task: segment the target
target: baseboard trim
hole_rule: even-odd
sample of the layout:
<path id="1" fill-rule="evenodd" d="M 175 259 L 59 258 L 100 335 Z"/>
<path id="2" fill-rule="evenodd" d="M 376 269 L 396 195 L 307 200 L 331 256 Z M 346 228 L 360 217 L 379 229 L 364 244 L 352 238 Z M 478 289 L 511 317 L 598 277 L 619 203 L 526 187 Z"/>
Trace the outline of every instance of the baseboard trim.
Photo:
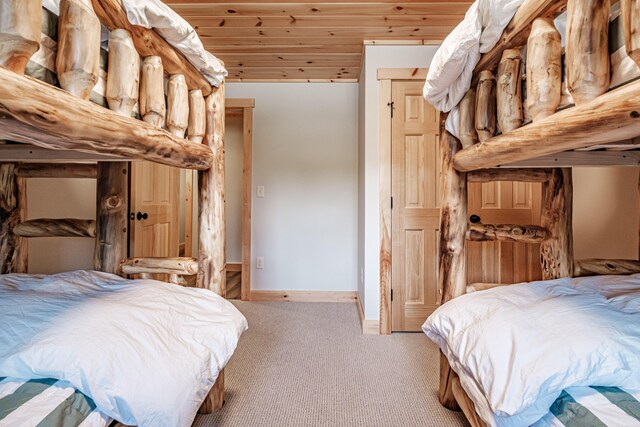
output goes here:
<path id="1" fill-rule="evenodd" d="M 358 297 L 356 303 L 357 307 L 363 335 L 380 335 L 380 326 L 378 320 L 365 320 L 364 313 L 361 301 Z"/>
<path id="2" fill-rule="evenodd" d="M 254 291 L 251 291 L 250 298 L 251 301 L 280 301 L 303 302 L 353 302 L 357 301 L 357 292 L 327 291 Z"/>

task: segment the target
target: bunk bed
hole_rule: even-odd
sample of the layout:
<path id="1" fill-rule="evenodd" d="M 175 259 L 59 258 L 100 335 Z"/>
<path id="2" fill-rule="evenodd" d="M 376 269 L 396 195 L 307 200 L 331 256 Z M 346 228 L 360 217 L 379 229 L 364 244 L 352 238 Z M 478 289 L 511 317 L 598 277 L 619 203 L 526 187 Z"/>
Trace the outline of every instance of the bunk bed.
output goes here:
<path id="1" fill-rule="evenodd" d="M 637 321 L 640 315 L 640 261 L 605 259 L 574 260 L 572 238 L 572 166 L 639 166 L 640 106 L 640 1 L 622 0 L 610 23 L 610 1 L 536 0 L 505 2 L 505 9 L 514 9 L 491 45 L 478 52 L 480 33 L 463 33 L 482 27 L 482 9 L 503 7 L 479 0 L 446 42 L 451 42 L 440 56 L 474 62 L 457 65 L 462 81 L 446 76 L 447 95 L 434 102 L 436 78 L 427 77 L 424 96 L 435 105 L 455 106 L 450 114 L 441 113 L 440 140 L 442 205 L 440 231 L 439 282 L 442 304 L 423 326 L 423 330 L 441 348 L 439 401 L 444 407 L 463 411 L 472 426 L 569 425 L 606 425 L 592 414 L 614 414 L 610 425 L 638 425 L 640 418 L 640 388 Z M 468 182 L 515 181 L 543 183 L 541 225 L 476 223 L 467 217 L 467 186 Z M 467 241 L 493 241 L 539 243 L 543 281 L 516 285 L 467 283 L 466 258 Z M 622 40 L 624 61 L 632 61 L 633 75 L 626 79 L 613 78 L 621 52 L 610 52 L 609 30 Z M 576 396 L 587 396 L 582 402 L 601 398 L 606 403 L 627 401 L 613 410 L 581 407 Z M 475 50 L 462 53 L 455 48 L 475 37 Z M 566 17 L 566 34 L 560 34 L 553 19 Z M 433 75 L 448 68 L 452 63 L 437 63 Z M 616 410 L 623 418 L 616 421 Z"/>
<path id="2" fill-rule="evenodd" d="M 209 413 L 222 407 L 224 400 L 224 368 L 248 324 L 238 310 L 225 298 L 224 121 L 224 69 L 209 52 L 184 49 L 185 36 L 196 32 L 158 0 L 128 3 L 122 0 L 48 0 L 60 13 L 52 34 L 46 34 L 42 18 L 49 16 L 41 0 L 0 0 L 0 240 L 0 298 L 2 305 L 0 341 L 0 396 L 5 404 L 0 411 L 0 424 L 35 425 L 44 420 L 51 425 L 107 425 L 112 419 L 132 426 L 190 425 L 197 412 Z M 199 258 L 128 258 L 128 162 L 141 160 L 199 171 Z M 93 178 L 97 180 L 96 219 L 26 219 L 26 179 L 45 178 Z M 27 239 L 37 237 L 71 237 L 95 237 L 94 271 L 79 271 L 48 276 L 27 274 Z M 49 83 L 24 75 L 34 54 L 55 35 L 58 49 L 43 75 L 53 76 Z M 159 31 L 129 22 L 131 7 L 152 8 L 163 23 L 177 22 L 176 30 L 168 26 Z M 17 402 L 51 403 L 53 394 L 67 399 L 68 407 L 52 406 L 52 412 L 40 413 L 37 408 L 7 407 L 7 396 L 17 391 L 30 391 Z M 31 150 L 46 149 L 48 163 L 8 162 L 6 151 L 27 159 Z M 108 107 L 89 101 L 101 74 L 106 77 L 102 95 Z M 108 33 L 108 70 L 100 70 L 101 32 Z M 195 288 L 187 288 L 184 276 L 197 275 Z M 59 416 L 65 412 L 84 417 L 65 421 Z M 33 390 L 46 390 L 40 398 L 34 398 Z M 168 283 L 156 281 L 154 277 L 168 278 Z M 165 99 L 165 73 L 168 77 Z"/>

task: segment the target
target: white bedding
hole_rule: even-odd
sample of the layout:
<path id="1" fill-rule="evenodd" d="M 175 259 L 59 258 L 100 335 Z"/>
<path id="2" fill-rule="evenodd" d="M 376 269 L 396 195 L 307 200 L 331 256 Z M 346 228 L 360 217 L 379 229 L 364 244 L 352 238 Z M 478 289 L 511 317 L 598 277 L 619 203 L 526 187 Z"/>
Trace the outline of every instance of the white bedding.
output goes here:
<path id="1" fill-rule="evenodd" d="M 38 275 L 0 274 L 0 376 L 23 378 L 52 378 L 65 380 L 92 399 L 103 413 L 126 424 L 142 426 L 187 426 L 191 424 L 202 401 L 236 348 L 239 337 L 247 327 L 246 319 L 231 303 L 208 290 L 188 288 L 151 280 L 127 280 L 115 275 L 97 272 L 78 271 L 48 276 Z"/>
<path id="2" fill-rule="evenodd" d="M 640 275 L 626 276 L 602 276 L 529 283 L 496 288 L 464 295 L 442 305 L 428 318 L 423 327 L 424 332 L 439 345 L 460 377 L 462 385 L 476 405 L 479 414 L 489 425 L 508 426 L 530 425 L 545 415 L 562 390 L 574 386 L 612 386 L 640 390 Z"/>

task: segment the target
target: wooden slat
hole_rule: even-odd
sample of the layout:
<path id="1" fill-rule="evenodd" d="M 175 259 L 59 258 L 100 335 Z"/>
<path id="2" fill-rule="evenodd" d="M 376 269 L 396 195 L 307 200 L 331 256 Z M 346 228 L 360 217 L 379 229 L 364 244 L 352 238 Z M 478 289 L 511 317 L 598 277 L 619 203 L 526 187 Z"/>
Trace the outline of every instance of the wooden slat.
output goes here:
<path id="1" fill-rule="evenodd" d="M 265 28 L 261 27 L 245 28 L 207 27 L 199 27 L 198 34 L 205 40 L 209 40 L 209 37 L 221 37 L 229 39 L 250 37 L 275 38 L 303 38 L 307 37 L 330 38 L 346 38 L 350 37 L 367 38 L 417 38 L 427 37 L 432 38 L 436 36 L 444 38 L 452 30 L 450 25 L 440 26 L 433 25 L 425 26 L 408 26 L 363 27 L 359 26 L 350 27 L 308 28 Z"/>
<path id="2" fill-rule="evenodd" d="M 31 164 L 24 164 L 18 165 L 15 169 L 15 174 L 20 177 L 29 178 L 97 178 L 97 164 L 41 164 L 33 163 Z"/>
<path id="3" fill-rule="evenodd" d="M 517 167 L 515 168 L 527 167 L 538 168 L 559 167 L 577 167 L 584 166 L 597 167 L 618 166 L 635 167 L 640 165 L 640 152 L 634 151 L 569 151 L 551 155 L 525 160 L 500 166 L 507 168 Z"/>
<path id="4" fill-rule="evenodd" d="M 190 257 L 166 258 L 159 257 L 157 258 L 130 258 L 123 261 L 121 265 L 121 272 L 127 274 L 138 274 L 142 273 L 161 274 L 193 275 L 198 273 L 199 267 L 198 260 Z"/>
<path id="5" fill-rule="evenodd" d="M 574 263 L 574 277 L 578 277 L 598 275 L 624 275 L 640 273 L 640 261 L 636 260 L 616 259 L 585 259 L 583 260 L 576 260 Z"/>
<path id="6" fill-rule="evenodd" d="M 27 237 L 95 237 L 96 233 L 96 220 L 89 220 L 66 218 L 62 219 L 35 219 L 23 222 L 15 226 L 13 232 L 16 236 Z"/>
<path id="7" fill-rule="evenodd" d="M 469 183 L 483 183 L 497 181 L 539 182 L 545 182 L 549 180 L 551 173 L 551 169 L 483 169 L 467 173 L 467 179 Z"/>
<path id="8" fill-rule="evenodd" d="M 587 103 L 563 110 L 541 120 L 467 148 L 456 154 L 454 164 L 459 171 L 466 171 L 495 167 L 501 164 L 516 162 L 541 156 L 592 145 L 618 141 L 640 135 L 640 81 L 635 81 L 605 94 Z"/>
<path id="9" fill-rule="evenodd" d="M 229 68 L 229 78 L 246 79 L 264 79 L 268 78 L 283 79 L 324 79 L 328 78 L 333 79 L 356 79 L 360 76 L 357 68 L 328 67 L 292 68 L 254 68 L 244 67 L 242 68 Z"/>
<path id="10" fill-rule="evenodd" d="M 54 163 L 63 163 L 71 161 L 91 162 L 102 161 L 130 161 L 125 157 L 93 154 L 89 154 L 76 151 L 64 150 L 54 150 L 38 147 L 29 144 L 15 143 L 10 144 L 0 144 L 0 162 L 40 162 L 44 161 Z"/>
<path id="11" fill-rule="evenodd" d="M 28 143 L 46 148 L 61 150 L 77 150 L 93 154 L 120 155 L 136 159 L 147 160 L 171 166 L 196 169 L 208 169 L 212 163 L 211 149 L 202 144 L 194 144 L 174 136 L 139 120 L 125 117 L 91 102 L 79 99 L 60 89 L 34 79 L 20 75 L 4 69 L 0 69 L 0 112 L 4 117 L 0 118 L 0 139 Z"/>
<path id="12" fill-rule="evenodd" d="M 211 86 L 203 75 L 159 35 L 153 30 L 130 24 L 125 10 L 121 0 L 92 0 L 94 9 L 103 24 L 111 30 L 116 29 L 126 29 L 132 33 L 135 47 L 139 54 L 144 57 L 153 56 L 161 56 L 165 71 L 170 75 L 181 74 L 185 76 L 189 89 L 201 89 L 205 96 L 211 93 Z"/>
<path id="13" fill-rule="evenodd" d="M 260 55 L 254 54 L 234 55 L 225 54 L 220 56 L 225 62 L 226 67 L 231 68 L 236 68 L 249 67 L 253 68 L 262 67 L 282 67 L 289 68 L 293 67 L 298 68 L 301 64 L 306 67 L 316 66 L 327 67 L 348 67 L 359 68 L 361 60 L 360 54 L 329 54 L 285 55 L 272 54 Z"/>

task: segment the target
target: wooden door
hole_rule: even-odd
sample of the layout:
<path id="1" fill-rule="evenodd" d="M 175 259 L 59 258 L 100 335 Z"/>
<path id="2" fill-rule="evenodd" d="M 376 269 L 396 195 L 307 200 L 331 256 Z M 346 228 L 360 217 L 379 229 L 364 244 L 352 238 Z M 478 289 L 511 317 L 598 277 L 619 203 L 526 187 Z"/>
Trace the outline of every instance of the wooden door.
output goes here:
<path id="1" fill-rule="evenodd" d="M 179 169 L 144 161 L 132 162 L 131 185 L 131 212 L 134 218 L 130 222 L 131 226 L 130 243 L 131 256 L 142 257 L 177 257 L 179 250 L 179 192 L 180 178 Z"/>
<path id="2" fill-rule="evenodd" d="M 490 182 L 469 184 L 468 191 L 469 202 L 468 211 L 470 216 L 475 214 L 480 218 L 480 222 L 487 224 L 540 224 L 541 202 L 541 184 L 517 182 Z M 539 257 L 539 245 L 521 243 L 499 242 L 469 242 L 467 263 L 468 283 L 517 283 L 525 281 L 540 280 L 541 272 Z"/>
<path id="3" fill-rule="evenodd" d="M 428 316 L 437 306 L 438 297 L 437 284 L 439 225 L 439 184 L 440 164 L 438 144 L 439 113 L 422 98 L 423 81 L 392 81 L 393 114 L 392 126 L 392 226 L 392 331 L 418 331 Z"/>

